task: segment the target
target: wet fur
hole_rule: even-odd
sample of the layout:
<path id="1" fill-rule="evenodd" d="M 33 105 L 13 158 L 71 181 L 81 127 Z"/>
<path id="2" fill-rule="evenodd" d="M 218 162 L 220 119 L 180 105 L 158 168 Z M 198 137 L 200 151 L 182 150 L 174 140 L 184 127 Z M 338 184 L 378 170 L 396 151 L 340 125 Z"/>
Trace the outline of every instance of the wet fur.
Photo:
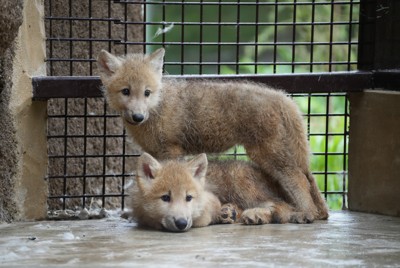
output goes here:
<path id="1" fill-rule="evenodd" d="M 110 106 L 121 113 L 128 131 L 143 150 L 160 159 L 168 159 L 190 154 L 223 152 L 237 144 L 243 145 L 249 157 L 261 168 L 263 172 L 279 184 L 287 200 L 297 211 L 312 214 L 312 219 L 327 219 L 328 210 L 309 168 L 309 149 L 302 117 L 295 103 L 283 92 L 250 82 L 218 82 L 206 80 L 196 82 L 166 78 L 162 76 L 164 50 L 160 49 L 149 55 L 133 54 L 122 57 L 116 57 L 105 51 L 101 52 L 98 58 L 102 81 L 105 88 L 105 96 Z M 145 119 L 141 122 L 136 122 L 131 118 L 139 113 Z M 122 95 L 123 88 L 129 89 L 130 96 Z M 145 90 L 150 90 L 151 94 L 145 97 Z"/>

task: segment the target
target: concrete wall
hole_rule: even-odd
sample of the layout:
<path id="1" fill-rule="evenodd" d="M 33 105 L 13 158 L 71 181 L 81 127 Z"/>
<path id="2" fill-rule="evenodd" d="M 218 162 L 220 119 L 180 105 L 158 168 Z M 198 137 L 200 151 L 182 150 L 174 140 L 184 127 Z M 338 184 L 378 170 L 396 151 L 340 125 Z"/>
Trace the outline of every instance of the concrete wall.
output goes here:
<path id="1" fill-rule="evenodd" d="M 366 91 L 362 93 L 355 93 L 350 95 L 350 130 L 349 153 L 349 188 L 348 197 L 350 210 L 359 211 L 389 215 L 400 216 L 400 92 L 376 91 Z"/>
<path id="2" fill-rule="evenodd" d="M 0 221 L 43 219 L 46 215 L 47 184 L 43 179 L 46 173 L 47 162 L 46 129 L 46 103 L 40 102 L 33 103 L 31 99 L 32 95 L 31 76 L 45 75 L 46 71 L 44 62 L 45 54 L 44 30 L 43 17 L 44 12 L 42 0 L 11 1 L 1 0 L 0 4 L 2 8 L 0 24 L 0 29 L 2 33 L 1 54 L 0 82 L 1 86 L 0 113 Z"/>

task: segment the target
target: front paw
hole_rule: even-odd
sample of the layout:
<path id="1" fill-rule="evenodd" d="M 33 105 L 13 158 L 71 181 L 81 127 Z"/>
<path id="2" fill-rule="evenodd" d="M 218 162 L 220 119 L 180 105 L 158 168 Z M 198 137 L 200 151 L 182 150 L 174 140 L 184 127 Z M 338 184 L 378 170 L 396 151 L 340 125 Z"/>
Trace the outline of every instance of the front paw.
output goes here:
<path id="1" fill-rule="evenodd" d="M 266 208 L 251 208 L 253 209 L 248 209 L 243 212 L 241 216 L 241 220 L 243 224 L 250 225 L 254 225 L 267 224 L 271 222 L 272 220 L 272 213 L 270 209 Z"/>
<path id="2" fill-rule="evenodd" d="M 227 204 L 222 205 L 219 217 L 219 222 L 223 224 L 231 224 L 235 222 L 238 216 L 238 212 L 234 205 L 229 203 Z"/>
<path id="3" fill-rule="evenodd" d="M 303 212 L 294 212 L 290 217 L 289 222 L 294 223 L 303 224 L 312 223 L 314 220 L 314 218 L 312 214 L 311 213 Z"/>

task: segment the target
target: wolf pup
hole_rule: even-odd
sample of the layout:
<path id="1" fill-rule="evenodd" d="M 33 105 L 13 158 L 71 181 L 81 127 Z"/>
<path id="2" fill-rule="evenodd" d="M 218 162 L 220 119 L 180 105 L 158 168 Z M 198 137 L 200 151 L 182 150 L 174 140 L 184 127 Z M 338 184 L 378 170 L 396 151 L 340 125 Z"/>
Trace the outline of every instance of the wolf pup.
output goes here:
<path id="1" fill-rule="evenodd" d="M 117 57 L 103 50 L 97 59 L 101 74 L 101 79 L 105 88 L 105 96 L 111 108 L 120 112 L 128 131 L 144 151 L 162 159 L 190 154 L 223 152 L 237 144 L 243 145 L 249 157 L 268 175 L 278 181 L 290 202 L 300 212 L 310 212 L 314 219 L 327 219 L 328 210 L 309 168 L 309 149 L 302 117 L 296 104 L 283 92 L 250 82 L 218 82 L 209 80 L 193 81 L 163 77 L 162 73 L 163 65 L 164 49 L 160 48 L 150 55 L 132 54 L 122 57 Z"/>
<path id="2" fill-rule="evenodd" d="M 308 213 L 295 212 L 293 207 L 283 200 L 284 195 L 274 181 L 255 166 L 243 161 L 228 161 L 208 162 L 205 154 L 201 154 L 189 161 L 169 160 L 161 163 L 145 152 L 138 160 L 135 182 L 132 187 L 131 194 L 132 216 L 139 225 L 171 231 L 186 231 L 192 227 L 203 227 L 211 224 L 226 223 L 232 223 L 238 220 L 240 214 L 240 221 L 247 224 L 285 223 L 289 222 L 300 223 L 311 223 L 312 214 Z"/>

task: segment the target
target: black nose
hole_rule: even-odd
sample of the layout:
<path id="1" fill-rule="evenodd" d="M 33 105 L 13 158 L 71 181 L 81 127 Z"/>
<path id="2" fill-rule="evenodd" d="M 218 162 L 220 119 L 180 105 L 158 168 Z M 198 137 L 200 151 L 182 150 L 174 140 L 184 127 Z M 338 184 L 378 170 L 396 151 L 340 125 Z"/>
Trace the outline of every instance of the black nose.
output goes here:
<path id="1" fill-rule="evenodd" d="M 186 222 L 188 221 L 182 218 L 175 220 L 175 224 L 178 229 L 180 230 L 184 230 L 187 226 L 188 223 Z"/>
<path id="2" fill-rule="evenodd" d="M 132 117 L 133 121 L 134 121 L 138 123 L 143 121 L 144 119 L 144 115 L 142 114 L 133 114 Z"/>

